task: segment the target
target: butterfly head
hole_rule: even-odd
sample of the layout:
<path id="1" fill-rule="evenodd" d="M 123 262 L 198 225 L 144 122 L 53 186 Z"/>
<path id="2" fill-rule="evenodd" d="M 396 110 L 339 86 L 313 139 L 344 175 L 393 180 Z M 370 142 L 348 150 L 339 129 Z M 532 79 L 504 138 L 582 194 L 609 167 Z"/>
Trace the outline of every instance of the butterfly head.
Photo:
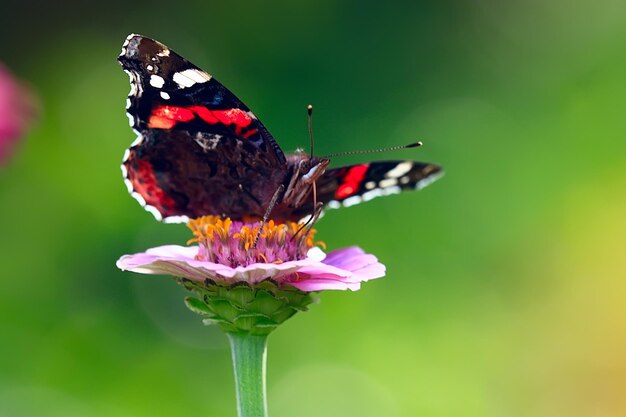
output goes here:
<path id="1" fill-rule="evenodd" d="M 310 184 L 319 178 L 323 174 L 330 163 L 330 159 L 318 157 L 311 157 L 303 151 L 298 150 L 296 153 L 288 156 L 288 164 L 291 168 L 292 177 L 295 177 L 299 180 L 301 180 L 308 184 Z"/>
<path id="2" fill-rule="evenodd" d="M 303 174 L 302 178 L 307 182 L 312 182 L 318 179 L 325 171 L 327 167 L 330 163 L 330 159 L 319 158 L 315 157 L 305 159 L 301 160 L 300 172 Z"/>

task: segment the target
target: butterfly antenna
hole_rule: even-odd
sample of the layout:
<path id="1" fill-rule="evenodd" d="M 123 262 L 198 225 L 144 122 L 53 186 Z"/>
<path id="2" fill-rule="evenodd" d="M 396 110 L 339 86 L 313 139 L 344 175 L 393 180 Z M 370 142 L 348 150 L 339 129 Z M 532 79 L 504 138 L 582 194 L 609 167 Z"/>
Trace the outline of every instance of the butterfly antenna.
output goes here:
<path id="1" fill-rule="evenodd" d="M 388 147 L 376 149 L 366 150 L 358 150 L 342 152 L 326 155 L 320 158 L 327 159 L 339 156 L 353 155 L 358 154 L 377 153 L 398 150 L 403 149 L 414 148 L 423 146 L 423 144 L 420 140 L 416 142 L 411 143 L 404 145 L 399 145 Z"/>
<path id="2" fill-rule="evenodd" d="M 313 135 L 312 122 L 312 118 L 313 106 L 309 104 L 307 108 L 308 116 L 308 127 L 310 142 L 310 158 L 313 158 L 314 150 L 314 142 Z"/>
<path id="3" fill-rule="evenodd" d="M 309 104 L 307 108 L 308 116 L 308 127 L 310 139 L 310 157 L 312 160 L 314 153 L 314 144 L 312 124 L 312 116 L 313 106 Z M 313 199 L 315 208 L 317 205 L 317 194 L 316 183 L 315 180 L 312 184 Z"/>
<path id="4" fill-rule="evenodd" d="M 317 206 L 317 189 L 315 180 L 312 184 L 313 204 L 314 211 L 309 217 L 306 222 L 301 225 L 300 227 L 292 237 L 292 241 L 296 239 L 296 238 L 303 230 L 307 229 L 307 232 L 303 236 L 301 242 L 305 239 L 310 230 L 306 228 L 313 225 L 319 215 L 316 216 Z M 313 106 L 309 104 L 307 107 L 308 118 L 308 126 L 310 141 L 310 158 L 313 158 L 314 150 L 314 143 L 312 125 L 312 118 Z"/>
<path id="5" fill-rule="evenodd" d="M 313 106 L 309 104 L 307 108 L 308 116 L 308 126 L 310 141 L 310 158 L 313 158 L 314 152 L 314 143 L 312 125 L 312 116 Z"/>

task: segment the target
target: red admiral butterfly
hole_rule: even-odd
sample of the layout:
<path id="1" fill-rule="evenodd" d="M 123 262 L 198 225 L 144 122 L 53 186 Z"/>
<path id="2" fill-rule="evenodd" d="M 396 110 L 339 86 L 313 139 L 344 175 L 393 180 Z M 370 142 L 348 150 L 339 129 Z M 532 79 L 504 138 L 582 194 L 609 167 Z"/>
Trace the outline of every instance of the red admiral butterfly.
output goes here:
<path id="1" fill-rule="evenodd" d="M 262 217 L 270 205 L 272 219 L 298 220 L 315 212 L 312 188 L 316 186 L 316 199 L 328 208 L 348 206 L 380 196 L 397 193 L 405 189 L 421 189 L 442 175 L 441 167 L 432 164 L 409 161 L 383 161 L 366 163 L 327 170 L 330 159 L 311 157 L 301 152 L 286 156 L 270 133 L 252 112 L 232 93 L 210 75 L 157 41 L 133 33 L 125 40 L 118 60 L 130 77 L 131 89 L 126 106 L 130 124 L 138 136 L 124 155 L 122 169 L 129 192 L 160 221 L 181 222 L 207 214 L 216 214 L 238 219 L 245 217 Z"/>

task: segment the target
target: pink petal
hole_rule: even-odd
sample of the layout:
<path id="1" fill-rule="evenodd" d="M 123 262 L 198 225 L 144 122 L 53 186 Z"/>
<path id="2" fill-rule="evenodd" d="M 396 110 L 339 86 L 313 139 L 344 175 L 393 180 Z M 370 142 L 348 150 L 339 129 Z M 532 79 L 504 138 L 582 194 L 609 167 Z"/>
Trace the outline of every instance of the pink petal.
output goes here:
<path id="1" fill-rule="evenodd" d="M 354 246 L 349 247 L 335 250 L 328 253 L 326 257 L 323 261 L 324 263 L 337 266 L 337 267 L 344 268 L 344 264 L 350 262 L 350 260 L 361 255 L 366 254 L 360 247 Z"/>
<path id="2" fill-rule="evenodd" d="M 349 289 L 354 291 L 360 289 L 360 283 L 368 280 L 382 277 L 385 273 L 385 266 L 379 262 L 374 255 L 368 254 L 358 247 L 351 247 L 330 252 L 327 256 L 321 263 L 301 268 L 298 272 L 309 276 L 301 279 L 290 284 L 304 291 L 316 291 L 332 289 L 340 289 L 344 290 Z"/>
<path id="3" fill-rule="evenodd" d="M 254 283 L 270 278 L 279 281 L 283 281 L 303 291 L 338 290 L 359 290 L 361 282 L 384 276 L 386 267 L 378 262 L 377 258 L 356 247 L 337 250 L 330 253 L 323 262 L 310 258 L 276 264 L 257 263 L 242 267 L 233 268 L 229 266 L 194 259 L 199 249 L 195 247 L 185 247 L 174 245 L 168 245 L 148 249 L 146 252 L 122 256 L 116 264 L 121 269 L 146 274 L 170 275 L 202 282 L 207 278 L 227 283 L 242 281 Z M 299 280 L 292 281 L 296 271 Z"/>
<path id="4" fill-rule="evenodd" d="M 243 281 L 254 283 L 270 277 L 277 280 L 284 276 L 290 276 L 304 266 L 318 264 L 318 262 L 308 259 L 286 262 L 279 264 L 252 264 L 245 267 L 239 267 L 233 268 L 229 266 L 194 259 L 198 251 L 197 247 L 185 247 L 174 245 L 168 245 L 149 249 L 146 252 L 122 256 L 117 263 L 118 268 L 144 274 L 170 275 L 188 278 L 202 283 L 206 278 L 228 282 Z"/>
<path id="5" fill-rule="evenodd" d="M 386 267 L 378 261 L 374 255 L 365 253 L 361 248 L 354 246 L 333 251 L 329 253 L 322 263 L 353 272 L 353 282 L 367 281 L 371 279 L 379 278 L 385 275 Z"/>
<path id="6" fill-rule="evenodd" d="M 183 258 L 191 260 L 194 260 L 196 255 L 198 252 L 198 248 L 194 246 L 167 245 L 151 248 L 145 252 L 150 255 L 162 257 Z"/>
<path id="7" fill-rule="evenodd" d="M 355 291 L 360 289 L 360 283 L 351 283 L 345 282 L 338 280 L 322 279 L 312 278 L 307 278 L 296 282 L 292 282 L 289 284 L 303 291 L 309 292 L 327 290 L 350 290 Z"/>

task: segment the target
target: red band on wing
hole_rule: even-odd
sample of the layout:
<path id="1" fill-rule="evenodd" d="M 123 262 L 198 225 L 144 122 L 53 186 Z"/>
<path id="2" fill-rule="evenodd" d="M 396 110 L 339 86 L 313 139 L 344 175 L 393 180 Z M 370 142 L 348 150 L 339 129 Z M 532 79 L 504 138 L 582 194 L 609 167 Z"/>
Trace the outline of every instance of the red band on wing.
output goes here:
<path id="1" fill-rule="evenodd" d="M 247 139 L 256 134 L 257 132 L 258 134 L 258 129 L 251 129 L 242 135 L 243 137 Z"/>
<path id="2" fill-rule="evenodd" d="M 154 108 L 150 116 L 148 126 L 150 128 L 165 129 L 169 129 L 173 127 L 179 122 L 188 122 L 198 117 L 208 124 L 221 124 L 226 126 L 235 125 L 235 133 L 239 135 L 242 133 L 243 129 L 249 126 L 253 120 L 245 111 L 235 108 L 223 110 L 212 110 L 203 106 L 192 106 L 188 107 L 170 106 L 165 105 Z M 247 138 L 251 136 L 249 132 L 243 137 Z"/>
<path id="3" fill-rule="evenodd" d="M 153 109 L 148 124 L 148 128 L 167 129 L 171 128 L 179 122 L 187 122 L 193 119 L 195 116 L 191 109 L 175 106 L 160 106 Z"/>
<path id="4" fill-rule="evenodd" d="M 365 177 L 366 173 L 369 168 L 369 164 L 362 164 L 360 165 L 356 165 L 350 168 L 344 177 L 342 182 L 337 189 L 335 193 L 335 198 L 340 199 L 344 199 L 356 193 L 359 189 L 361 183 Z"/>
<path id="5" fill-rule="evenodd" d="M 176 207 L 176 202 L 158 185 L 155 173 L 150 162 L 143 160 L 139 160 L 132 164 L 128 172 L 128 177 L 132 184 L 134 191 L 138 193 L 143 197 L 147 204 L 151 205 L 159 209 L 163 208 L 172 209 Z"/>

